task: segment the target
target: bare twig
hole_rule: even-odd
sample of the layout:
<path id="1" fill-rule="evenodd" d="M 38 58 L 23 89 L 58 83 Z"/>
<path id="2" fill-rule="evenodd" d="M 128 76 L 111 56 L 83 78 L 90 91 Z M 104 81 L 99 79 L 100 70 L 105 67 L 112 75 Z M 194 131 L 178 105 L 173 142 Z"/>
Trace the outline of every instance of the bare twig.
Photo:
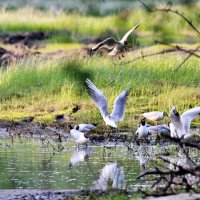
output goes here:
<path id="1" fill-rule="evenodd" d="M 145 57 L 149 57 L 159 55 L 167 53 L 170 53 L 178 50 L 174 49 L 167 49 L 165 50 L 161 50 L 163 51 L 148 54 L 144 55 L 142 53 L 142 55 L 135 58 L 126 62 L 121 63 L 123 64 L 128 64 L 137 60 L 147 58 Z"/>
<path id="2" fill-rule="evenodd" d="M 198 37 L 200 37 L 200 31 L 193 25 L 192 21 L 188 19 L 182 14 L 177 10 L 175 10 L 171 9 L 171 6 L 166 8 L 160 8 L 162 9 L 156 8 L 152 9 L 146 4 L 141 0 L 137 0 L 148 10 L 146 11 L 153 12 L 170 12 L 175 14 L 179 16 L 186 21 L 191 28 L 197 33 Z"/>
<path id="3" fill-rule="evenodd" d="M 198 51 L 199 47 L 200 49 L 200 45 L 196 48 L 191 50 L 185 49 L 182 47 L 178 45 L 169 44 L 169 43 L 161 41 L 154 41 L 157 43 L 162 44 L 173 47 L 173 48 L 179 50 L 177 51 L 182 51 L 186 53 L 188 53 L 198 58 L 200 58 L 200 55 L 199 55 L 194 52 Z"/>
<path id="4" fill-rule="evenodd" d="M 200 45 L 198 46 L 197 47 L 197 48 L 192 51 L 180 64 L 176 67 L 175 71 L 178 71 L 181 66 L 193 55 L 193 53 L 197 51 L 198 49 L 199 51 Z"/>

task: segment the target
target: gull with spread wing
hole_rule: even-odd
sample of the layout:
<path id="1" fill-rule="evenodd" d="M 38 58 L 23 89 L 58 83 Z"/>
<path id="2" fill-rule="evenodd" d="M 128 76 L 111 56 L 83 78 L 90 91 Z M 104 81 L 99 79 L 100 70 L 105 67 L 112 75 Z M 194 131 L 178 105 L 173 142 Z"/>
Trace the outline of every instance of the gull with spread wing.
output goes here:
<path id="1" fill-rule="evenodd" d="M 87 90 L 90 96 L 93 100 L 100 111 L 101 114 L 106 124 L 106 125 L 110 125 L 112 127 L 117 128 L 116 122 L 121 121 L 123 120 L 124 116 L 125 108 L 127 99 L 129 92 L 129 90 L 126 90 L 121 93 L 115 100 L 114 103 L 114 107 L 112 113 L 109 115 L 106 97 L 104 95 L 88 78 L 85 82 L 87 87 Z"/>
<path id="2" fill-rule="evenodd" d="M 190 125 L 192 120 L 199 116 L 200 116 L 200 106 L 198 107 L 197 107 L 190 109 L 186 111 L 180 116 L 175 107 L 172 107 L 172 109 L 170 113 L 170 118 L 171 122 L 169 126 L 170 126 L 170 133 L 171 137 L 178 138 L 183 138 L 185 139 L 193 135 L 190 134 Z"/>
<path id="3" fill-rule="evenodd" d="M 124 50 L 128 43 L 128 38 L 131 33 L 136 29 L 138 28 L 141 23 L 139 23 L 126 33 L 120 41 L 119 39 L 119 41 L 111 37 L 104 40 L 93 47 L 92 46 L 91 52 L 93 52 L 99 49 L 105 48 L 109 50 L 110 51 L 108 55 L 113 56 L 117 54 L 119 52 L 123 50 Z"/>

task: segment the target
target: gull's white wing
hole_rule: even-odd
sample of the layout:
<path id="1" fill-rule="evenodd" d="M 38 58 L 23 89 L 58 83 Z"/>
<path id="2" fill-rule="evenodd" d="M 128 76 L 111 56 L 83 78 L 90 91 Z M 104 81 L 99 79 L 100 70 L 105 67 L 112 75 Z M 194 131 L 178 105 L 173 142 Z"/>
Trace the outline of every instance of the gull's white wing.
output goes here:
<path id="1" fill-rule="evenodd" d="M 170 113 L 170 122 L 171 120 L 170 129 L 171 135 L 176 135 L 173 137 L 177 137 L 179 138 L 183 137 L 186 133 L 184 129 L 183 124 L 182 124 L 180 116 L 175 107 L 173 107 Z"/>
<path id="2" fill-rule="evenodd" d="M 116 45 L 113 49 L 108 55 L 110 56 L 114 56 L 119 52 L 118 45 Z"/>
<path id="3" fill-rule="evenodd" d="M 87 90 L 90 96 L 93 100 L 98 108 L 99 108 L 100 112 L 104 119 L 108 114 L 108 112 L 107 101 L 103 93 L 88 79 L 86 79 L 85 84 L 86 82 Z"/>
<path id="4" fill-rule="evenodd" d="M 108 38 L 104 40 L 93 47 L 92 48 L 93 51 L 95 51 L 100 48 L 106 48 L 110 50 L 114 48 L 115 45 L 119 43 L 118 41 L 113 38 Z"/>
<path id="5" fill-rule="evenodd" d="M 185 112 L 180 116 L 181 120 L 182 123 L 187 134 L 188 133 L 189 133 L 191 121 L 197 117 L 200 116 L 200 106 L 198 107 L 196 107 L 192 109 L 188 110 Z"/>
<path id="6" fill-rule="evenodd" d="M 170 129 L 168 125 L 165 124 L 161 125 L 149 126 L 149 133 L 152 133 L 150 134 L 154 133 L 158 133 L 162 135 L 169 135 L 170 131 Z"/>
<path id="7" fill-rule="evenodd" d="M 139 23 L 130 30 L 126 33 L 120 41 L 120 42 L 125 43 L 123 42 L 127 41 L 128 37 L 134 30 L 138 28 L 141 23 Z"/>
<path id="8" fill-rule="evenodd" d="M 129 92 L 129 90 L 126 90 L 124 91 L 115 99 L 113 111 L 112 110 L 111 117 L 116 121 L 114 122 L 121 121 L 122 121 L 124 117 L 124 115 L 126 104 L 127 99 Z"/>

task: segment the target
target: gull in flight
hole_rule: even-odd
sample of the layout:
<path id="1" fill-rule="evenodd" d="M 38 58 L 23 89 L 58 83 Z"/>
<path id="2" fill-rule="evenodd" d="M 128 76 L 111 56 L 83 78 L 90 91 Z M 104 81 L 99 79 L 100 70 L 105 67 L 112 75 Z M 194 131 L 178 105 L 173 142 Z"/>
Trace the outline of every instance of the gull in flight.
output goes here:
<path id="1" fill-rule="evenodd" d="M 165 118 L 163 117 L 167 116 L 167 113 L 165 112 L 155 111 L 151 111 L 153 112 L 145 112 L 141 114 L 142 116 L 149 120 L 154 121 L 159 121 L 163 119 Z"/>
<path id="2" fill-rule="evenodd" d="M 116 122 L 121 121 L 123 120 L 124 116 L 125 108 L 127 99 L 129 92 L 129 90 L 126 90 L 121 93 L 115 100 L 114 103 L 114 107 L 112 113 L 109 115 L 106 97 L 104 95 L 88 78 L 85 82 L 86 84 L 87 90 L 90 96 L 93 100 L 100 111 L 101 114 L 106 124 L 106 125 L 110 125 L 112 127 L 117 128 Z"/>
<path id="3" fill-rule="evenodd" d="M 200 106 L 198 107 L 197 107 L 190 109 L 186 111 L 181 115 L 180 116 L 175 107 L 172 107 L 170 114 L 170 117 L 171 123 L 169 124 L 170 128 L 170 133 L 171 137 L 176 138 L 183 138 L 185 139 L 192 136 L 190 133 L 190 125 L 192 120 L 199 116 L 200 116 Z"/>
<path id="4" fill-rule="evenodd" d="M 111 51 L 110 52 L 108 55 L 113 56 L 117 54 L 119 52 L 126 49 L 124 48 L 127 46 L 128 42 L 128 38 L 131 33 L 136 29 L 138 28 L 141 23 L 139 23 L 126 33 L 120 41 L 119 39 L 119 41 L 111 37 L 104 40 L 93 47 L 92 46 L 91 52 L 93 52 L 99 49 L 105 48 Z"/>
<path id="5" fill-rule="evenodd" d="M 86 133 L 91 131 L 91 130 L 95 129 L 97 124 L 78 124 L 80 125 L 75 125 L 74 129 L 78 130 L 78 131 Z"/>

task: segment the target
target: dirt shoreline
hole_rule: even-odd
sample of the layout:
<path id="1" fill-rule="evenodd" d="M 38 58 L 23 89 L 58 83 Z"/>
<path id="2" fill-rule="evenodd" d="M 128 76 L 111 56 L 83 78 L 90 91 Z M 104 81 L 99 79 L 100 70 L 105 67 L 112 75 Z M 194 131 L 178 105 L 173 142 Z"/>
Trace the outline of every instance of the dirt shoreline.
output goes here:
<path id="1" fill-rule="evenodd" d="M 118 191 L 114 191 L 110 192 L 110 193 L 99 190 L 79 190 L 75 189 L 61 190 L 52 190 L 32 189 L 10 189 L 6 190 L 0 190 L 0 200 L 37 200 L 35 199 L 42 200 L 70 200 L 79 199 L 77 200 L 84 199 L 94 199 L 94 196 L 98 197 L 102 196 L 111 195 L 113 194 L 116 195 L 120 192 Z M 151 200 L 155 199 L 158 200 L 176 200 L 183 199 L 192 200 L 196 200 L 200 198 L 200 194 L 188 193 L 178 193 L 180 194 L 167 195 L 169 196 L 153 197 L 142 198 L 140 199 Z"/>
<path id="2" fill-rule="evenodd" d="M 96 190 L 82 190 L 76 189 L 56 190 L 50 189 L 52 190 L 40 189 L 10 189 L 6 190 L 0 190 L 0 200 L 78 200 L 87 199 L 87 200 L 91 199 L 95 199 L 98 197 L 113 195 L 115 196 L 118 195 L 127 195 L 129 194 L 125 191 L 121 190 L 114 190 L 107 192 L 108 191 Z"/>

